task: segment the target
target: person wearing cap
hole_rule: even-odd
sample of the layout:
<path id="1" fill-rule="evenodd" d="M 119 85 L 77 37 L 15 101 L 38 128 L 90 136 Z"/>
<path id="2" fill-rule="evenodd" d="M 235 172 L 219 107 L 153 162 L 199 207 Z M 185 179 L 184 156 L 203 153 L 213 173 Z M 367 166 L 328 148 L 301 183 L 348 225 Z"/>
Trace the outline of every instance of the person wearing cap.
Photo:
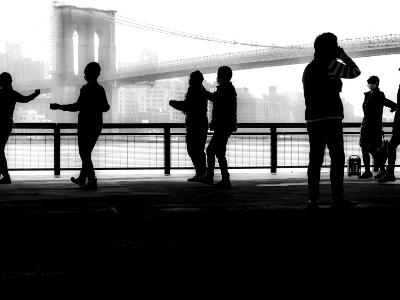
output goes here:
<path id="1" fill-rule="evenodd" d="M 40 94 L 40 90 L 36 88 L 35 92 L 30 95 L 26 96 L 22 95 L 13 89 L 12 84 L 12 75 L 6 72 L 0 73 L 0 174 L 3 176 L 0 180 L 0 184 L 11 184 L 11 178 L 8 169 L 7 160 L 5 154 L 5 148 L 13 127 L 13 116 L 15 108 L 17 102 L 20 103 L 27 103 L 33 100 Z"/>
<path id="2" fill-rule="evenodd" d="M 181 111 L 185 114 L 186 136 L 186 142 L 188 154 L 191 159 L 195 169 L 195 175 L 187 180 L 190 182 L 195 182 L 197 181 L 206 174 L 206 161 L 205 146 L 207 138 L 208 126 L 207 110 L 208 102 L 206 95 L 206 90 L 202 84 L 204 79 L 203 75 L 198 69 L 190 74 L 188 90 L 183 101 L 171 100 L 169 101 L 169 105 L 174 108 Z"/>
<path id="3" fill-rule="evenodd" d="M 400 113 L 398 108 L 395 114 L 392 131 L 392 135 L 391 139 L 389 143 L 387 160 L 388 158 L 388 164 L 387 168 L 386 173 L 382 178 L 377 181 L 381 183 L 392 182 L 397 181 L 394 173 L 396 158 L 396 154 L 397 148 L 400 144 Z M 397 96 L 397 105 L 400 105 L 400 84 L 399 86 Z M 400 72 L 400 67 L 399 70 Z"/>
<path id="4" fill-rule="evenodd" d="M 362 106 L 364 114 L 360 131 L 360 146 L 362 150 L 363 161 L 365 169 L 364 173 L 359 176 L 360 179 L 367 179 L 372 177 L 373 175 L 370 168 L 370 154 L 371 154 L 379 170 L 378 174 L 374 178 L 380 180 L 385 174 L 385 159 L 381 153 L 382 139 L 382 129 L 383 131 L 382 120 L 383 108 L 387 107 L 391 109 L 391 112 L 395 111 L 397 107 L 396 103 L 387 99 L 384 94 L 379 88 L 380 81 L 378 77 L 373 75 L 368 78 L 367 83 L 370 91 L 364 93 L 364 101 Z"/>

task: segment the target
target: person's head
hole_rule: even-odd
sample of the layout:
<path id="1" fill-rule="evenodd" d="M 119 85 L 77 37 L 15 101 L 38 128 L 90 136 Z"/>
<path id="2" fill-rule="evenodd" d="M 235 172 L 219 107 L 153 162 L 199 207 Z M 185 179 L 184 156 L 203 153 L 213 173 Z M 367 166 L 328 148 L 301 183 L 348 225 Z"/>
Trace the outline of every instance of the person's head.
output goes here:
<path id="1" fill-rule="evenodd" d="M 374 90 L 379 87 L 379 83 L 380 81 L 378 77 L 373 75 L 368 78 L 367 83 L 368 86 L 371 91 Z"/>
<path id="2" fill-rule="evenodd" d="M 327 59 L 331 60 L 336 58 L 338 53 L 338 45 L 337 36 L 332 33 L 328 32 L 324 33 L 320 34 L 322 35 L 317 36 L 314 42 L 315 56 L 317 58 Z"/>
<path id="3" fill-rule="evenodd" d="M 196 70 L 190 74 L 189 83 L 190 86 L 200 86 L 203 82 L 204 78 L 202 73 L 198 70 Z"/>
<path id="4" fill-rule="evenodd" d="M 229 83 L 232 77 L 232 71 L 230 67 L 226 66 L 223 66 L 219 68 L 217 74 L 217 80 L 218 84 Z"/>
<path id="5" fill-rule="evenodd" d="M 11 74 L 7 73 L 8 72 L 4 72 L 0 74 L 0 88 L 10 88 L 12 85 L 12 78 Z"/>
<path id="6" fill-rule="evenodd" d="M 91 62 L 89 63 L 88 63 L 84 70 L 84 76 L 85 80 L 89 82 L 96 81 L 100 74 L 101 70 L 99 63 L 95 62 Z"/>

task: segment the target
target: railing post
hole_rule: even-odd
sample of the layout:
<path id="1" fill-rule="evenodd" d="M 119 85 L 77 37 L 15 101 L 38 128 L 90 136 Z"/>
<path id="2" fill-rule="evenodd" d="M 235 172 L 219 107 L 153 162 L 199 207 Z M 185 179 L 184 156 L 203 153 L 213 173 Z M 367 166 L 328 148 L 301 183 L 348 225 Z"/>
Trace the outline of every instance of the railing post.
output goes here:
<path id="1" fill-rule="evenodd" d="M 277 130 L 276 126 L 272 125 L 270 129 L 271 139 L 270 151 L 271 169 L 271 173 L 276 173 L 277 171 Z"/>
<path id="2" fill-rule="evenodd" d="M 60 133 L 60 128 L 58 124 L 56 123 L 54 127 L 54 133 L 53 131 L 54 137 L 54 174 L 55 176 L 59 176 L 60 174 Z"/>
<path id="3" fill-rule="evenodd" d="M 171 165 L 171 137 L 169 124 L 164 127 L 164 174 L 166 175 L 170 175 Z"/>

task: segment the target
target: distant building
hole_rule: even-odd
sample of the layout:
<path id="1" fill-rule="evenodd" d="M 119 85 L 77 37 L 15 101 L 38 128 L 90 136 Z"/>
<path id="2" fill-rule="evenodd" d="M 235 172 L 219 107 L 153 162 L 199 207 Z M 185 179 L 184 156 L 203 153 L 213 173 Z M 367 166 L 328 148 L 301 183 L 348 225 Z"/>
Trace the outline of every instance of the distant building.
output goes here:
<path id="1" fill-rule="evenodd" d="M 259 102 L 257 98 L 255 97 L 249 92 L 248 88 L 236 88 L 237 96 L 237 119 L 239 123 L 249 123 L 260 122 L 257 118 L 257 103 Z"/>
<path id="2" fill-rule="evenodd" d="M 344 99 L 342 99 L 343 103 L 344 114 L 344 118 L 343 121 L 346 122 L 360 122 L 362 121 L 362 117 L 358 116 L 355 115 L 355 109 L 354 105 Z"/>
<path id="3" fill-rule="evenodd" d="M 37 114 L 39 113 L 35 110 L 24 110 L 24 109 L 20 107 L 16 107 L 14 114 L 14 122 L 19 123 L 37 123 L 48 122 L 48 121 L 45 116 L 46 115 Z"/>
<path id="4" fill-rule="evenodd" d="M 29 58 L 24 58 L 22 54 L 22 48 L 20 44 L 18 44 L 7 42 L 6 47 L 6 53 L 0 55 L 0 68 L 1 72 L 9 72 L 13 77 L 13 82 L 19 82 L 34 81 L 44 79 L 49 77 L 49 63 L 42 61 L 34 61 Z"/>
<path id="5" fill-rule="evenodd" d="M 184 115 L 180 112 L 170 108 L 168 104 L 169 100 L 183 100 L 187 89 L 186 84 L 181 80 L 164 80 L 155 82 L 153 86 L 128 86 L 119 89 L 118 98 L 118 115 L 121 122 L 141 122 L 149 119 L 154 120 L 158 120 L 161 122 L 184 122 Z"/>
<path id="6" fill-rule="evenodd" d="M 258 100 L 257 106 L 257 110 L 256 119 L 266 123 L 277 123 L 292 122 L 292 117 L 290 111 L 290 106 L 291 104 L 289 99 L 282 95 L 278 94 L 276 86 L 269 86 L 269 94 L 267 95 L 264 94 L 261 99 Z"/>

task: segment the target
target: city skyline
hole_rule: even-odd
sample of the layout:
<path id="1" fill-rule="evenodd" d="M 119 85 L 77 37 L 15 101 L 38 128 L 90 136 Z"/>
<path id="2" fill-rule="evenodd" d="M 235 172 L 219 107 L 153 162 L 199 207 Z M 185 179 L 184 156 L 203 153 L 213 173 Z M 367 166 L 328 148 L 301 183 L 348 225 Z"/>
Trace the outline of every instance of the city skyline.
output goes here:
<path id="1" fill-rule="evenodd" d="M 202 6 L 195 9 L 211 16 L 210 20 L 201 23 L 189 22 L 189 19 L 194 21 L 199 16 L 189 16 L 183 12 L 190 11 L 190 7 L 181 1 L 171 1 L 167 3 L 159 3 L 159 8 L 163 8 L 162 13 L 154 9 L 156 1 L 134 6 L 125 1 L 115 1 L 111 4 L 105 1 L 74 0 L 59 3 L 104 9 L 115 9 L 118 15 L 172 29 L 184 28 L 186 32 L 198 33 L 205 36 L 221 37 L 221 32 L 226 39 L 269 45 L 278 45 L 302 43 L 311 43 L 317 34 L 323 31 L 334 31 L 340 38 L 388 33 L 393 26 L 392 12 L 388 13 L 384 19 L 375 26 L 369 24 L 357 15 L 353 17 L 357 20 L 350 28 L 345 24 L 339 24 L 331 20 L 321 19 L 323 8 L 315 1 L 305 1 L 300 4 L 290 1 L 283 1 L 266 5 L 259 1 L 250 1 L 248 6 L 243 7 L 233 4 L 228 7 L 226 2 L 213 3 L 204 1 Z M 49 62 L 49 45 L 51 1 L 41 1 L 34 5 L 27 1 L 17 0 L 8 6 L 11 15 L 16 10 L 32 25 L 27 28 L 16 25 L 15 20 L 6 17 L 2 20 L 0 45 L 4 44 L 2 52 L 8 50 L 4 61 L 17 82 L 31 76 L 32 79 L 47 75 L 44 69 Z M 193 56 L 231 51 L 254 49 L 254 47 L 234 46 L 172 37 L 116 24 L 117 57 L 115 64 L 120 67 L 131 66 L 146 61 L 163 61 L 177 57 Z M 394 100 L 400 79 L 398 68 L 400 64 L 399 55 L 384 56 L 355 59 L 362 72 L 360 77 L 352 81 L 344 81 L 342 97 L 345 101 L 353 106 L 357 117 L 362 115 L 361 105 L 363 100 L 363 94 L 366 90 L 366 79 L 371 75 L 378 75 L 381 79 L 381 88 L 389 99 Z M 277 86 L 281 94 L 294 94 L 302 92 L 301 76 L 306 64 L 234 71 L 233 82 L 236 87 L 246 89 L 257 98 L 261 98 L 268 93 L 269 86 Z M 299 24 L 296 34 L 289 34 L 287 26 L 281 26 L 280 31 L 262 31 L 263 26 L 268 26 L 274 21 L 283 20 L 282 15 L 270 13 L 285 11 L 285 16 L 294 21 L 307 17 L 316 17 L 321 26 L 312 27 L 310 21 Z M 233 21 L 238 18 L 247 19 L 246 13 L 250 11 L 254 12 L 258 19 L 253 17 L 247 24 Z M 349 2 L 345 9 L 363 11 L 369 10 L 365 6 L 361 7 Z M 255 11 L 254 7 L 266 9 L 268 18 L 262 18 L 259 10 Z M 25 72 L 35 64 L 44 72 Z M 205 74 L 206 81 L 215 82 L 215 74 Z M 284 10 L 285 5 L 296 8 L 296 12 Z M 34 18 L 19 7 L 34 11 Z M 6 40 L 10 38 L 15 39 L 11 47 L 7 46 Z M 13 61 L 16 55 L 22 63 L 18 66 Z M 75 93 L 67 93 L 73 102 Z M 385 117 L 390 119 L 391 115 L 385 110 Z M 207 9 L 212 5 L 216 10 L 211 11 Z M 390 7 L 391 1 L 383 1 Z M 217 23 L 218 17 L 224 22 Z M 221 13 L 223 7 L 225 7 L 225 13 Z M 338 6 L 344 1 L 337 1 Z M 147 50 L 146 60 L 143 55 Z M 383 10 L 380 6 L 376 11 Z M 185 26 L 181 27 L 183 21 Z"/>

